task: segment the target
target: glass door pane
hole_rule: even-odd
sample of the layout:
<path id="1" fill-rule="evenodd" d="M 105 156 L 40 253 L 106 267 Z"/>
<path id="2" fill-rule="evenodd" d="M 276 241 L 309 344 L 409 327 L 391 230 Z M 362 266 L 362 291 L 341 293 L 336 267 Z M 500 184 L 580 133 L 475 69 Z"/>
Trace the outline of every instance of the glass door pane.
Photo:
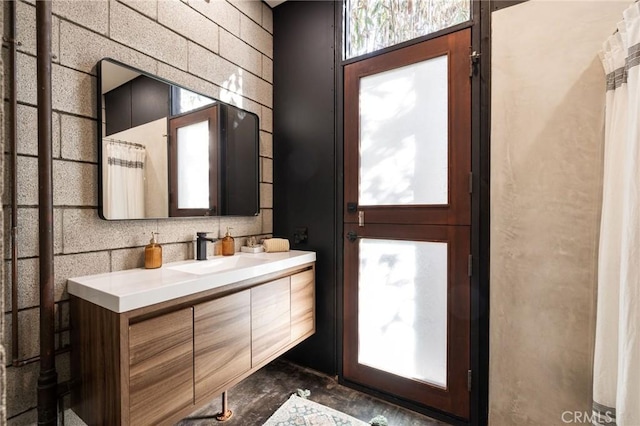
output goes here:
<path id="1" fill-rule="evenodd" d="M 178 180 L 178 209 L 208 209 L 210 204 L 209 195 L 210 168 L 209 159 L 209 120 L 199 122 L 177 128 L 177 158 Z"/>
<path id="2" fill-rule="evenodd" d="M 359 338 L 358 363 L 401 376 L 447 388 L 447 322 L 448 244 L 444 242 L 405 241 L 384 239 L 362 238 L 359 243 L 359 259 L 358 334 Z"/>
<path id="3" fill-rule="evenodd" d="M 445 55 L 361 78 L 359 95 L 360 103 L 360 135 L 359 206 L 398 205 L 448 205 L 448 57 Z"/>

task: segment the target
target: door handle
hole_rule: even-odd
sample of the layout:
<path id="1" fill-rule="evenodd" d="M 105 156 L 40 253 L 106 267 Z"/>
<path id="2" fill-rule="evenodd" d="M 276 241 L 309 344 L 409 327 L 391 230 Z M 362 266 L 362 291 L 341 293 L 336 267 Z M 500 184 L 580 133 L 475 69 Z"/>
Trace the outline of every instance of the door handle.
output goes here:
<path id="1" fill-rule="evenodd" d="M 357 203 L 353 202 L 348 202 L 347 205 L 347 210 L 349 213 L 353 213 L 357 211 L 358 206 Z"/>
<path id="2" fill-rule="evenodd" d="M 349 231 L 346 236 L 349 241 L 352 242 L 356 241 L 358 237 L 358 236 L 355 232 L 351 231 Z"/>

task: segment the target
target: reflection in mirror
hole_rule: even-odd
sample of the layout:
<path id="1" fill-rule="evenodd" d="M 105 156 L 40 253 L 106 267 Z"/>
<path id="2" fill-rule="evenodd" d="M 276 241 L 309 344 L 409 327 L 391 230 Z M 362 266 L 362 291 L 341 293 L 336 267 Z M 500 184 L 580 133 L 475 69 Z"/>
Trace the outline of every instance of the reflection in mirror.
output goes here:
<path id="1" fill-rule="evenodd" d="M 177 195 L 178 209 L 201 208 L 209 208 L 209 160 L 208 156 L 209 146 L 209 121 L 201 121 L 178 128 L 176 141 L 177 149 L 177 165 L 178 191 Z"/>
<path id="2" fill-rule="evenodd" d="M 218 157 L 220 149 L 218 141 L 220 136 L 218 120 L 220 105 L 213 105 L 169 119 L 170 138 L 176 142 L 170 146 L 170 158 L 176 161 L 171 161 L 170 178 L 171 193 L 175 195 L 170 201 L 170 216 L 190 216 L 217 215 L 220 202 L 218 195 L 219 176 L 222 169 Z"/>
<path id="3" fill-rule="evenodd" d="M 100 93 L 98 98 L 102 119 L 99 125 L 100 215 L 105 219 L 136 219 L 219 215 L 252 216 L 259 212 L 258 119 L 256 115 L 163 80 L 109 59 L 104 59 L 98 64 Z"/>

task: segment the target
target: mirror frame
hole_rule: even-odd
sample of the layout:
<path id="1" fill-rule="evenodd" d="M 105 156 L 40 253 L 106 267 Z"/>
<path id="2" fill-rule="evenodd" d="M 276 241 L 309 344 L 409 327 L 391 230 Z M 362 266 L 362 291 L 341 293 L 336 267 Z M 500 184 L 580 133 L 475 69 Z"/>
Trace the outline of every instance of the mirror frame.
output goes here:
<path id="1" fill-rule="evenodd" d="M 259 118 L 257 114 L 220 100 L 200 92 L 149 73 L 109 57 L 104 57 L 96 63 L 97 79 L 96 89 L 97 95 L 97 151 L 98 173 L 98 214 L 101 219 L 109 221 L 132 220 L 151 220 L 201 218 L 208 217 L 250 217 L 257 216 L 261 213 L 260 200 L 260 185 L 261 181 L 260 168 L 260 154 L 259 150 L 260 132 Z M 255 160 L 251 163 L 255 167 L 256 183 L 255 200 L 256 212 L 252 215 L 216 214 L 210 214 L 203 209 L 204 215 L 172 216 L 168 205 L 168 216 L 133 218 L 106 218 L 104 214 L 103 165 L 103 108 L 102 77 L 103 72 L 102 65 L 105 61 L 124 68 L 169 85 L 185 90 L 212 100 L 217 104 L 229 106 L 254 116 L 257 124 L 257 130 L 255 140 Z M 171 197 L 171 164 L 167 163 L 168 196 Z M 169 129 L 167 129 L 167 138 L 170 138 Z M 172 117 L 170 111 L 166 121 Z M 219 167 L 223 165 L 219 160 Z"/>

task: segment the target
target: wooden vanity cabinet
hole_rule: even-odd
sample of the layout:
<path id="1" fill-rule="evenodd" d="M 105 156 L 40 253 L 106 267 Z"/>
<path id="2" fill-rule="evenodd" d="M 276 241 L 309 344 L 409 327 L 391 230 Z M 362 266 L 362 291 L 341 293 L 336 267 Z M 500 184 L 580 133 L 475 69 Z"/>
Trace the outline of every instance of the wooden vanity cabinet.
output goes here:
<path id="1" fill-rule="evenodd" d="M 286 277 L 251 289 L 251 320 L 252 334 L 251 349 L 252 355 L 252 367 L 259 367 L 276 352 L 291 342 L 290 328 L 290 278 Z"/>
<path id="2" fill-rule="evenodd" d="M 192 326 L 193 308 L 188 308 L 160 316 L 134 324 L 129 327 L 129 384 L 130 420 L 132 425 L 146 425 L 155 424 L 193 405 L 193 330 Z"/>
<path id="3" fill-rule="evenodd" d="M 72 408 L 88 425 L 143 425 L 174 424 L 315 332 L 315 294 L 314 263 L 224 287 L 123 313 L 116 313 L 74 296 L 71 297 L 72 348 Z"/>
<path id="4" fill-rule="evenodd" d="M 291 276 L 291 281 L 290 285 L 291 291 L 291 341 L 295 341 L 315 332 L 315 279 L 314 270 L 312 269 Z"/>
<path id="5" fill-rule="evenodd" d="M 241 292 L 196 305 L 194 309 L 194 331 L 193 340 L 194 344 L 195 388 L 195 397 L 196 401 L 218 395 L 225 389 L 225 385 L 235 378 L 251 370 L 251 290 L 246 290 Z"/>

